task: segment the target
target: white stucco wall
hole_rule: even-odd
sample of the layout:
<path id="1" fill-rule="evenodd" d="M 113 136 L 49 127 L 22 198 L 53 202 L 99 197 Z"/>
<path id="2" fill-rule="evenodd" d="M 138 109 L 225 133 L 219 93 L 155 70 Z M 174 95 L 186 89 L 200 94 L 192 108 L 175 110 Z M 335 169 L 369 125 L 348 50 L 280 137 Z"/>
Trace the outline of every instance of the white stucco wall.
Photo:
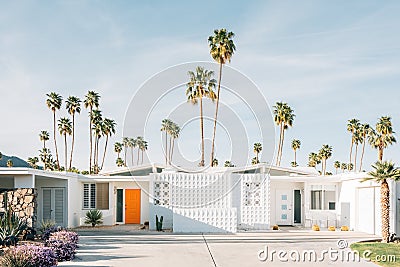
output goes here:
<path id="1" fill-rule="evenodd" d="M 26 175 L 18 175 L 14 176 L 14 188 L 34 188 L 35 186 L 34 174 L 28 174 Z"/>

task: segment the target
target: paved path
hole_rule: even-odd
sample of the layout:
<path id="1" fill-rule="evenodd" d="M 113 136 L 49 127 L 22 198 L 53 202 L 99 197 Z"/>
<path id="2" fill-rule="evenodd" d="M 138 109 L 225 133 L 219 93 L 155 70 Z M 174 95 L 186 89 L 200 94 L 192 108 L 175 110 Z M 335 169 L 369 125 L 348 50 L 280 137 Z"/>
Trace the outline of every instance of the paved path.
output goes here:
<path id="1" fill-rule="evenodd" d="M 273 231 L 265 233 L 240 233 L 233 235 L 180 235 L 168 233 L 138 232 L 121 232 L 111 230 L 87 232 L 80 232 L 80 246 L 75 261 L 62 263 L 58 266 L 109 266 L 172 267 L 186 266 L 195 267 L 233 267 L 238 266 L 242 267 L 255 266 L 343 266 L 377 266 L 362 260 L 358 262 L 341 262 L 340 254 L 350 249 L 342 250 L 338 248 L 337 239 L 344 239 L 349 243 L 360 240 L 367 240 L 376 238 L 375 236 L 354 232 L 315 232 L 303 230 L 287 231 Z M 265 261 L 259 261 L 258 256 L 259 250 L 265 250 L 266 245 L 269 253 L 273 250 L 283 250 L 292 253 L 292 259 L 297 255 L 290 251 L 297 250 L 300 254 L 305 250 L 314 249 L 319 258 L 322 251 L 331 248 L 339 252 L 339 260 L 335 262 L 329 259 L 329 255 L 325 255 L 325 260 L 321 262 L 307 262 L 295 263 L 286 254 L 287 262 L 280 261 L 275 253 L 272 263 L 270 257 Z"/>

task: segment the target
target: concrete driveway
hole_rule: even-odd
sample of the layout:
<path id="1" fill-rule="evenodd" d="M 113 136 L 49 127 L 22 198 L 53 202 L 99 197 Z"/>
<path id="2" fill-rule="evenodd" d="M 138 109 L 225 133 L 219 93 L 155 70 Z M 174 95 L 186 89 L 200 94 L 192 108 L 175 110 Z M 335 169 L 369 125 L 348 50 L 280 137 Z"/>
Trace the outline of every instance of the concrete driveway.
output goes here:
<path id="1" fill-rule="evenodd" d="M 325 231 L 317 232 L 305 230 L 293 230 L 273 231 L 260 233 L 250 232 L 239 233 L 234 235 L 180 235 L 168 233 L 138 232 L 125 232 L 110 230 L 96 231 L 80 232 L 80 247 L 74 261 L 62 263 L 58 266 L 121 266 L 126 267 L 130 266 L 157 267 L 161 266 L 170 267 L 186 266 L 195 267 L 274 266 L 291 266 L 295 265 L 304 266 L 377 266 L 362 259 L 359 261 L 347 260 L 350 249 L 341 247 L 356 241 L 376 239 L 376 236 L 353 232 L 329 232 Z M 338 239 L 342 240 L 339 244 L 338 248 Z M 349 259 L 353 259 L 352 254 Z"/>

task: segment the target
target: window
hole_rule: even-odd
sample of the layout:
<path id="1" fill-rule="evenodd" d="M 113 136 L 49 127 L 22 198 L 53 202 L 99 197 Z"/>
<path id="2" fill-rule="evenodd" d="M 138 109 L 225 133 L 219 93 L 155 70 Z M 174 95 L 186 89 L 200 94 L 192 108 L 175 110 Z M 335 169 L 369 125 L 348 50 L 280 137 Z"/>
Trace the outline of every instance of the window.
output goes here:
<path id="1" fill-rule="evenodd" d="M 311 185 L 311 209 L 316 210 L 335 210 L 336 192 L 336 186 L 334 185 Z"/>
<path id="2" fill-rule="evenodd" d="M 83 208 L 86 209 L 96 209 L 105 210 L 109 209 L 109 184 L 107 183 L 87 183 L 83 185 Z"/>

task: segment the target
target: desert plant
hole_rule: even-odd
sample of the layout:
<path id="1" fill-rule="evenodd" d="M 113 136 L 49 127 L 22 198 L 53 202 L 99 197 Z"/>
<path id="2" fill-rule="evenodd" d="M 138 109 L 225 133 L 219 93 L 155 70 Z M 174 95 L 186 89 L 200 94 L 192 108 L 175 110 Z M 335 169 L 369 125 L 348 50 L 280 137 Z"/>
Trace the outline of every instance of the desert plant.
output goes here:
<path id="1" fill-rule="evenodd" d="M 50 236 L 46 242 L 45 241 L 46 246 L 52 248 L 54 252 L 57 257 L 58 261 L 62 261 L 71 260 L 75 257 L 75 253 L 77 246 L 78 241 L 78 237 L 77 233 L 70 231 L 65 230 L 61 230 L 50 234 Z"/>
<path id="2" fill-rule="evenodd" d="M 329 226 L 328 229 L 330 231 L 334 231 L 337 229 L 333 226 Z"/>
<path id="3" fill-rule="evenodd" d="M 279 226 L 277 225 L 275 225 L 271 228 L 274 230 L 279 230 Z"/>
<path id="4" fill-rule="evenodd" d="M 0 218 L 0 246 L 6 246 L 15 245 L 19 241 L 18 237 L 27 227 L 27 223 L 25 219 L 21 219 L 15 214 L 11 208 L 9 208 L 6 212 L 3 217 Z"/>
<path id="5" fill-rule="evenodd" d="M 20 246 L 14 247 L 7 251 L 0 262 L 1 266 L 10 267 L 50 267 L 57 266 L 57 259 L 55 254 L 52 249 L 44 246 L 32 245 L 22 245 Z"/>
<path id="6" fill-rule="evenodd" d="M 341 231 L 349 231 L 349 227 L 347 226 L 341 226 Z"/>
<path id="7" fill-rule="evenodd" d="M 160 217 L 160 221 L 157 215 L 156 216 L 156 230 L 158 231 L 162 231 L 163 220 L 163 216 Z"/>
<path id="8" fill-rule="evenodd" d="M 86 212 L 85 219 L 85 224 L 91 224 L 93 228 L 95 226 L 103 223 L 103 215 L 101 211 L 97 209 L 93 209 Z"/>
<path id="9" fill-rule="evenodd" d="M 43 233 L 45 231 L 50 228 L 52 228 L 57 225 L 56 224 L 54 220 L 42 220 L 39 229 L 38 227 L 39 232 Z"/>
<path id="10" fill-rule="evenodd" d="M 320 227 L 317 225 L 313 225 L 312 228 L 313 231 L 320 231 Z"/>

